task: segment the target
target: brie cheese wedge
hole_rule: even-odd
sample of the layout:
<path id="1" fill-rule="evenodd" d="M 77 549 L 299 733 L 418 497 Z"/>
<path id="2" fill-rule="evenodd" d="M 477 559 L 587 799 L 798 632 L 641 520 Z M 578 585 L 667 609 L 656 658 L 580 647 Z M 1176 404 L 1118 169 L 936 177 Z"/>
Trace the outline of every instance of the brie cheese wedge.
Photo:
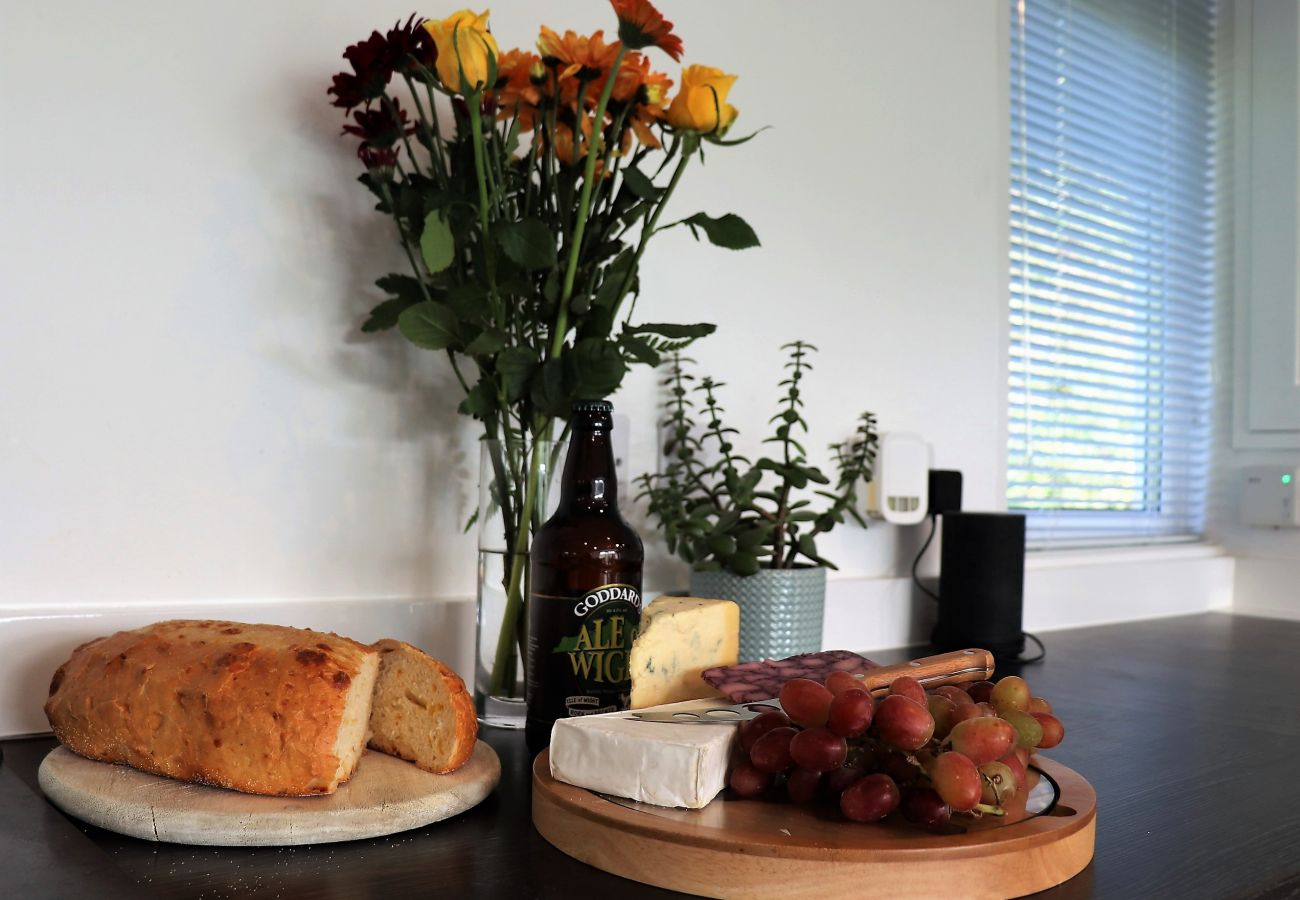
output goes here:
<path id="1" fill-rule="evenodd" d="M 737 739 L 738 725 L 718 725 L 678 724 L 640 721 L 623 712 L 556 720 L 550 742 L 550 770 L 554 779 L 583 788 L 660 806 L 696 809 L 706 806 L 725 786 L 732 744 Z M 718 701 L 688 701 L 654 708 L 667 711 L 702 709 L 718 706 Z"/>

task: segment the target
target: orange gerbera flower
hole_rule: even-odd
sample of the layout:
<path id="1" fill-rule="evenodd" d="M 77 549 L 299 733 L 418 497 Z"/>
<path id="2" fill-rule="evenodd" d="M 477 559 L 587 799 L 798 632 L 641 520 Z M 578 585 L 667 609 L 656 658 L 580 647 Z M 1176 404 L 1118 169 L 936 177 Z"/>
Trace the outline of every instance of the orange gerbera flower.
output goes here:
<path id="1" fill-rule="evenodd" d="M 675 61 L 679 61 L 683 50 L 682 40 L 672 32 L 673 23 L 667 21 L 657 9 L 647 0 L 610 0 L 619 21 L 619 37 L 629 49 L 640 49 L 651 46 L 658 46 Z"/>
<path id="2" fill-rule="evenodd" d="M 669 99 L 668 92 L 674 82 L 664 73 L 651 71 L 648 58 L 642 57 L 635 71 L 637 78 L 637 87 L 632 101 L 635 106 L 629 111 L 627 121 L 641 144 L 654 148 L 660 147 L 661 143 L 650 128 L 654 123 L 663 119 L 666 114 Z"/>
<path id="3" fill-rule="evenodd" d="M 548 66 L 558 67 L 561 103 L 575 104 L 580 84 L 584 81 L 589 85 L 584 95 L 584 107 L 593 109 L 604 88 L 606 78 L 622 46 L 620 42 L 605 43 L 603 31 L 597 31 L 588 37 L 567 30 L 562 36 L 543 25 L 537 44 L 543 63 Z M 620 67 L 612 94 L 613 99 L 623 101 L 630 99 L 636 91 L 640 79 L 635 69 L 640 63 L 640 54 L 629 51 Z"/>
<path id="4" fill-rule="evenodd" d="M 545 73 L 538 56 L 532 52 L 514 49 L 503 54 L 498 61 L 498 77 L 495 86 L 500 118 L 507 119 L 518 116 L 521 130 L 532 131 L 537 110 L 542 100 L 541 82 L 545 81 Z"/>

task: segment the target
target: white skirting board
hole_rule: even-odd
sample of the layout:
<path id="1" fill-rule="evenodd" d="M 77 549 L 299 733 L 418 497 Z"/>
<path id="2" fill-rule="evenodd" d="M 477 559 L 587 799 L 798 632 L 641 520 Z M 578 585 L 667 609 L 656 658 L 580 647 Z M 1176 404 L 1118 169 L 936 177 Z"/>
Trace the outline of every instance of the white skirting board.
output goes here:
<path id="1" fill-rule="evenodd" d="M 1275 618 L 1300 619 L 1300 559 L 1286 559 L 1247 557 L 1241 557 L 1236 560 L 1234 603 L 1234 612 Z"/>
<path id="2" fill-rule="evenodd" d="M 0 737 L 48 730 L 42 708 L 52 673 L 76 645 L 97 636 L 169 618 L 216 618 L 297 626 L 337 632 L 366 642 L 392 636 L 412 642 L 451 665 L 469 681 L 472 673 L 475 608 L 473 601 L 400 599 L 213 601 L 76 606 L 0 607 Z M 1234 560 L 1209 546 L 1149 550 L 1031 554 L 1026 566 L 1025 629 L 1039 631 L 1227 609 L 1233 604 Z M 909 579 L 891 578 L 833 578 L 829 581 L 823 637 L 824 648 L 866 650 L 925 643 L 934 618 L 933 602 L 915 591 Z"/>

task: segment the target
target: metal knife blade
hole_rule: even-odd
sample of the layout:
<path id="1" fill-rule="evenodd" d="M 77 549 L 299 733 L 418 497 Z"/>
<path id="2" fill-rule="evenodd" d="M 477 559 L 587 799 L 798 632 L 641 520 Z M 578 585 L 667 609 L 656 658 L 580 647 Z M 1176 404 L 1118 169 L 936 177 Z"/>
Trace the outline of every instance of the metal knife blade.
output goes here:
<path id="1" fill-rule="evenodd" d="M 981 649 L 967 649 L 924 658 L 897 665 L 877 667 L 854 676 L 861 679 L 867 691 L 876 696 L 886 694 L 893 679 L 909 674 L 927 688 L 989 679 L 994 672 L 994 661 L 991 653 Z M 782 710 L 779 699 L 774 699 L 685 711 L 656 711 L 632 712 L 630 716 L 641 721 L 686 724 L 735 724 L 755 717 L 768 710 Z"/>

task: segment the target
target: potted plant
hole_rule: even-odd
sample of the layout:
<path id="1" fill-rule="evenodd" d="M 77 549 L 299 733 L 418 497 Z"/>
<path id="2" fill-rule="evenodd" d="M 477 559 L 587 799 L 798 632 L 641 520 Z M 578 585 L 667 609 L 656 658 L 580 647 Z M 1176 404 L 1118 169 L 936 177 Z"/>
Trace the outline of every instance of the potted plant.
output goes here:
<path id="1" fill-rule="evenodd" d="M 652 50 L 680 60 L 682 41 L 648 0 L 612 0 L 619 40 L 542 28 L 536 50 L 499 51 L 484 14 L 463 10 L 441 20 L 411 18 L 346 49 L 350 70 L 335 75 L 329 93 L 351 119 L 343 131 L 359 139 L 358 155 L 366 170 L 358 179 L 377 199 L 377 210 L 391 218 L 410 269 L 376 281 L 384 296 L 361 328 L 368 333 L 394 328 L 415 346 L 446 355 L 460 386 L 459 411 L 483 423 L 479 513 L 479 633 L 475 685 L 481 713 L 489 723 L 518 726 L 521 722 L 527 557 L 532 532 L 543 520 L 547 480 L 572 402 L 612 395 L 633 364 L 652 364 L 714 330 L 712 324 L 663 324 L 634 316 L 642 257 L 653 235 L 680 225 L 728 250 L 756 246 L 759 240 L 742 218 L 698 213 L 669 222 L 663 215 L 686 167 L 709 145 L 741 144 L 724 137 L 738 114 L 727 98 L 736 77 L 706 66 L 684 66 L 675 92 L 673 79 L 651 68 Z"/>
<path id="2" fill-rule="evenodd" d="M 782 347 L 789 352 L 778 411 L 769 421 L 775 429 L 762 443 L 774 445 L 776 452 L 753 461 L 737 452 L 733 443 L 738 430 L 725 424 L 717 394 L 724 384 L 690 373 L 681 354 L 672 355 L 670 373 L 663 384 L 670 392 L 663 421 L 665 468 L 658 474 L 644 474 L 637 480 L 650 513 L 662 528 L 668 549 L 692 566 L 691 590 L 696 596 L 734 599 L 741 605 L 741 659 L 777 657 L 820 649 L 827 569 L 837 568 L 817 552 L 817 538 L 850 518 L 863 527 L 867 525 L 857 506 L 858 484 L 871 480 L 877 444 L 876 417 L 862 412 L 852 438 L 831 446 L 837 472 L 834 481 L 808 461 L 799 435 L 808 433 L 803 414 L 803 381 L 811 366 L 807 356 L 817 348 L 799 340 Z"/>

